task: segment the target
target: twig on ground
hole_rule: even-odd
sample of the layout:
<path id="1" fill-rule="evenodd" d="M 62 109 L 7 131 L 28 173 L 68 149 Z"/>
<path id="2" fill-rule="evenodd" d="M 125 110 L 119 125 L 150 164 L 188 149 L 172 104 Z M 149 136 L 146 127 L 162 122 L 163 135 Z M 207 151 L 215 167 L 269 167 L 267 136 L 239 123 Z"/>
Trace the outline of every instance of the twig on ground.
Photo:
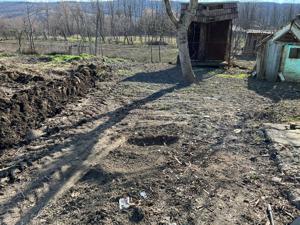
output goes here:
<path id="1" fill-rule="evenodd" d="M 275 225 L 274 222 L 273 216 L 272 209 L 270 204 L 268 204 L 267 209 L 268 217 L 270 221 L 270 223 L 271 225 Z"/>
<path id="2" fill-rule="evenodd" d="M 175 156 L 174 155 L 175 160 L 180 164 L 182 165 L 182 162 Z"/>
<path id="3" fill-rule="evenodd" d="M 284 213 L 293 219 L 294 219 L 294 216 L 290 213 L 285 210 L 283 210 Z"/>

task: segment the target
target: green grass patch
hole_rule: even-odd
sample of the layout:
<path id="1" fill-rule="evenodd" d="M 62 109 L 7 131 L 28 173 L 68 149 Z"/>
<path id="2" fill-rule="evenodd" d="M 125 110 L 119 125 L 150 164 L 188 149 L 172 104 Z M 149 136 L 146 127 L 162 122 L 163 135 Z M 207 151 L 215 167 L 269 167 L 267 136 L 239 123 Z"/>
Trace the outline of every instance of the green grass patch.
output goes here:
<path id="1" fill-rule="evenodd" d="M 89 41 L 89 40 L 87 37 L 84 41 L 80 36 L 74 35 L 71 36 L 66 39 L 70 42 L 79 42 L 88 43 Z M 95 37 L 94 39 L 93 37 L 91 41 L 95 41 Z"/>
<path id="2" fill-rule="evenodd" d="M 250 173 L 249 178 L 252 180 L 259 180 L 259 175 L 257 173 L 253 172 L 254 173 Z"/>
<path id="3" fill-rule="evenodd" d="M 87 54 L 73 55 L 62 55 L 58 54 L 56 55 L 48 56 L 50 57 L 52 62 L 58 63 L 69 62 L 81 60 L 93 58 L 95 56 Z"/>
<path id="4" fill-rule="evenodd" d="M 244 79 L 249 77 L 249 75 L 247 74 L 218 74 L 217 77 L 223 78 L 227 78 L 240 79 Z"/>
<path id="5" fill-rule="evenodd" d="M 129 76 L 134 75 L 134 72 L 132 70 L 124 69 L 119 69 L 118 71 L 117 69 L 117 74 L 120 76 Z"/>
<path id="6" fill-rule="evenodd" d="M 7 57 L 11 57 L 16 56 L 14 54 L 10 53 L 0 53 L 0 57 L 4 57 L 3 58 Z"/>
<path id="7" fill-rule="evenodd" d="M 172 109 L 172 106 L 170 105 L 160 105 L 158 108 L 158 110 L 163 111 L 167 111 Z"/>
<path id="8" fill-rule="evenodd" d="M 286 117 L 285 121 L 286 119 L 286 122 L 293 122 L 298 121 L 296 122 L 300 121 L 300 115 L 296 115 L 292 116 Z"/>
<path id="9" fill-rule="evenodd" d="M 110 64 L 118 64 L 127 62 L 130 60 L 126 59 L 117 57 L 103 57 L 105 63 Z"/>

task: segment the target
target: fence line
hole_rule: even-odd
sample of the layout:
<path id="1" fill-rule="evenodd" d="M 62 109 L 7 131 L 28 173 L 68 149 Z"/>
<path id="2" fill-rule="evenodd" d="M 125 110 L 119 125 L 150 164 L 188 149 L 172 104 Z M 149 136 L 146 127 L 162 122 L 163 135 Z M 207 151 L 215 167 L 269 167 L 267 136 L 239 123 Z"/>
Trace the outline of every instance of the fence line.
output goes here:
<path id="1" fill-rule="evenodd" d="M 169 62 L 170 55 L 170 51 L 174 55 L 175 48 L 169 46 L 161 45 L 133 45 L 111 44 L 101 44 L 97 49 L 97 55 L 101 55 L 111 57 L 118 57 L 132 59 L 137 61 L 150 62 Z M 55 42 L 43 43 L 35 42 L 35 49 L 38 54 L 48 54 L 55 53 L 75 55 L 86 54 L 95 54 L 95 46 L 92 44 L 81 43 L 59 42 Z M 14 53 L 20 48 L 17 42 L 0 41 L 0 51 Z M 21 53 L 29 53 L 28 43 L 23 41 L 21 48 Z"/>

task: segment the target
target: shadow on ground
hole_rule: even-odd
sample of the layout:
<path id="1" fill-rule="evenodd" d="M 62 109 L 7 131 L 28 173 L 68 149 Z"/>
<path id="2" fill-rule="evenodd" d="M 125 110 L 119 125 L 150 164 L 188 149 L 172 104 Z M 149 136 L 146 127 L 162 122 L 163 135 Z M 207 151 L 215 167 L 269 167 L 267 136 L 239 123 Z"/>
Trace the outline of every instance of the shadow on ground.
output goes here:
<path id="1" fill-rule="evenodd" d="M 270 99 L 275 102 L 278 102 L 282 100 L 291 100 L 300 99 L 300 83 L 296 83 L 284 82 L 283 83 L 279 82 L 272 82 L 259 80 L 255 78 L 249 78 L 248 81 L 248 89 L 255 91 L 258 94 L 265 97 Z"/>
<path id="2" fill-rule="evenodd" d="M 164 70 L 148 73 L 138 73 L 133 76 L 127 78 L 122 81 L 125 82 L 139 82 L 147 83 L 168 84 L 176 84 L 183 83 L 185 82 L 181 74 L 181 70 L 179 66 L 174 66 L 174 67 Z M 200 80 L 201 76 L 204 79 L 212 76 L 214 71 L 215 72 L 221 70 L 217 68 L 205 67 L 193 67 L 196 77 Z"/>
<path id="3" fill-rule="evenodd" d="M 108 120 L 93 130 L 87 133 L 75 135 L 67 143 L 55 145 L 55 147 L 48 147 L 45 152 L 46 153 L 47 149 L 52 153 L 58 151 L 60 151 L 65 148 L 71 148 L 73 153 L 61 159 L 58 159 L 52 163 L 49 170 L 41 172 L 37 175 L 38 179 L 32 181 L 27 185 L 26 189 L 12 197 L 1 205 L 0 214 L 17 206 L 25 199 L 29 196 L 42 184 L 49 173 L 54 172 L 58 169 L 68 165 L 68 169 L 64 172 L 60 171 L 61 175 L 60 179 L 57 182 L 50 186 L 48 191 L 42 195 L 36 203 L 30 210 L 23 214 L 22 213 L 20 220 L 15 224 L 26 224 L 30 222 L 32 218 L 36 215 L 63 189 L 67 182 L 73 179 L 73 177 L 86 167 L 85 161 L 89 158 L 95 145 L 97 144 L 101 134 L 120 122 L 132 111 L 139 108 L 148 103 L 156 100 L 167 94 L 179 89 L 187 87 L 187 85 L 179 83 L 169 87 L 158 91 L 144 98 L 136 100 L 113 111 L 100 115 L 95 119 L 103 117 L 108 117 Z M 133 81 L 137 81 L 153 83 L 159 82 L 164 83 L 171 83 L 180 82 L 177 76 L 178 68 L 173 68 L 166 71 L 160 71 L 156 73 L 147 73 L 139 74 L 127 79 Z M 96 174 L 103 173 L 103 171 L 94 171 L 90 174 L 86 174 L 85 180 L 92 177 Z M 81 154 L 77 163 L 72 163 L 79 153 Z M 102 180 L 103 184 L 109 180 Z M 86 140 L 83 144 L 81 140 Z"/>

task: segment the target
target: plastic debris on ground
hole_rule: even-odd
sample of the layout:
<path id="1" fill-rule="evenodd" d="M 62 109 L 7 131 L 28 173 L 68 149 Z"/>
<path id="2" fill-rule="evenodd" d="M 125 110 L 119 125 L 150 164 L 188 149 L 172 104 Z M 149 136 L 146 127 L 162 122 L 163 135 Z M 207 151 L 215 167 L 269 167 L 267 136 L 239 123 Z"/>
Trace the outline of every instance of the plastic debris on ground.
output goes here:
<path id="1" fill-rule="evenodd" d="M 130 203 L 130 198 L 128 197 L 124 198 L 120 198 L 119 201 L 119 206 L 120 210 L 126 209 L 130 208 L 131 204 Z"/>
<path id="2" fill-rule="evenodd" d="M 143 192 L 140 192 L 140 196 L 144 198 L 145 200 L 147 197 L 147 193 L 145 191 L 141 191 Z"/>

